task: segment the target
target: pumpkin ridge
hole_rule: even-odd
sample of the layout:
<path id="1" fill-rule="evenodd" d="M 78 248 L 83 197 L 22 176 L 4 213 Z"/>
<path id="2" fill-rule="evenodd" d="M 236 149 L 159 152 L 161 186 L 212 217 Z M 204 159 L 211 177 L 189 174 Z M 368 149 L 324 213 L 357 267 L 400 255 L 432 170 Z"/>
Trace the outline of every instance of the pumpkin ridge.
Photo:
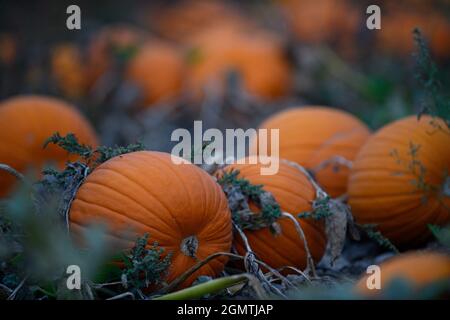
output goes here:
<path id="1" fill-rule="evenodd" d="M 281 142 L 280 143 L 280 148 L 286 149 L 295 150 L 301 151 L 305 153 L 310 153 L 315 152 L 312 150 L 307 150 L 310 149 L 316 148 L 317 144 L 311 143 L 301 142 L 303 143 L 296 142 L 295 140 L 293 141 L 289 141 L 293 143 Z M 338 144 L 330 145 L 331 148 L 349 151 L 354 151 L 354 149 L 359 149 L 358 146 L 352 143 L 353 144 Z M 280 139 L 281 137 L 281 132 L 280 134 Z"/>
<path id="2" fill-rule="evenodd" d="M 156 211 L 154 211 L 146 207 L 141 203 L 135 199 L 130 196 L 115 189 L 108 185 L 102 184 L 94 181 L 90 181 L 86 184 L 91 184 L 103 187 L 113 191 L 121 196 L 123 196 L 135 203 L 149 213 L 154 217 L 157 217 L 159 221 L 160 221 L 170 229 L 173 227 L 169 225 L 168 225 L 166 221 L 156 214 Z"/>
<path id="3" fill-rule="evenodd" d="M 327 242 L 325 236 L 323 236 L 323 230 L 321 230 L 318 223 L 311 222 L 311 223 L 306 220 L 305 218 L 299 219 L 294 216 L 297 220 L 299 223 L 305 234 L 306 239 L 309 245 L 312 242 L 310 238 L 315 238 L 316 234 L 323 242 Z M 299 234 L 295 231 L 295 237 L 300 241 L 300 245 L 303 251 L 305 252 L 304 247 L 303 248 L 304 244 Z M 288 236 L 286 237 L 292 241 L 292 242 L 297 243 L 294 239 Z M 315 232 L 312 233 L 307 231 L 307 229 L 311 229 Z M 286 218 L 285 219 L 289 221 L 287 222 L 293 223 L 293 222 Z M 308 238 L 307 234 L 311 236 Z M 313 258 L 315 258 L 314 255 Z"/>
<path id="4" fill-rule="evenodd" d="M 417 205 L 411 208 L 403 208 L 399 211 L 392 215 L 388 216 L 384 216 L 377 215 L 377 221 L 384 222 L 388 222 L 387 225 L 388 226 L 392 226 L 389 223 L 393 221 L 392 217 L 393 218 L 394 218 L 406 213 L 406 214 L 411 211 L 420 207 L 424 205 L 422 203 L 418 203 Z M 402 222 L 401 221 L 400 226 L 403 226 L 407 224 L 408 223 Z M 418 216 L 420 217 L 419 218 L 427 215 L 422 214 Z M 411 222 L 415 222 L 418 220 L 414 220 Z M 398 227 L 395 228 L 398 230 Z"/>
<path id="5" fill-rule="evenodd" d="M 199 227 L 199 230 L 202 230 L 205 226 L 207 223 L 208 213 L 206 209 L 206 208 L 210 207 L 210 201 L 208 198 L 208 203 L 206 203 L 205 199 L 201 199 L 202 209 L 203 219 L 200 220 L 203 222 L 203 223 L 201 227 Z M 207 189 L 205 186 L 203 178 L 200 173 L 196 170 L 194 170 L 196 177 L 197 175 L 197 180 L 199 180 L 201 184 L 202 191 L 201 194 L 205 194 L 205 192 Z M 217 208 L 215 201 L 216 201 L 216 194 L 214 191 L 214 207 Z"/>
<path id="6" fill-rule="evenodd" d="M 177 181 L 184 179 L 182 178 L 178 175 L 178 172 L 174 170 L 175 169 L 168 165 L 163 161 L 159 161 L 161 160 L 156 157 L 153 158 L 156 158 L 158 160 L 158 164 L 159 163 L 166 167 L 175 177 Z M 187 187 L 186 189 L 185 183 L 181 183 L 182 186 L 188 196 L 189 200 L 189 207 L 191 208 L 195 207 L 191 204 L 193 203 L 192 200 L 191 194 L 188 189 Z M 173 218 L 178 226 L 180 233 L 180 234 L 184 234 L 183 230 L 180 226 L 180 224 L 175 215 L 171 214 L 173 213 L 171 211 L 170 214 Z M 198 229 L 197 232 L 195 233 L 198 233 Z"/>
<path id="7" fill-rule="evenodd" d="M 364 194 L 357 193 L 353 196 L 355 199 L 360 198 L 358 199 L 368 198 L 372 198 L 373 194 L 376 193 L 378 199 L 383 197 L 387 199 L 394 199 L 402 197 L 409 197 L 414 196 L 420 198 L 423 196 L 422 192 L 418 189 L 414 188 L 414 185 L 411 184 L 411 188 L 415 189 L 407 192 L 404 191 L 402 192 L 387 194 L 389 193 L 384 193 L 380 194 L 378 191 L 376 192 L 371 191 Z M 372 186 L 375 184 L 371 184 Z"/>
<path id="8" fill-rule="evenodd" d="M 259 247 L 259 246 L 267 248 L 265 249 L 270 249 L 271 253 L 271 255 L 278 257 L 278 260 L 286 261 L 289 265 L 293 264 L 292 261 L 291 261 L 279 252 L 278 251 L 280 250 L 273 250 L 273 248 L 269 245 L 268 245 L 266 240 L 264 240 L 259 237 L 257 232 L 253 232 L 251 233 L 252 237 L 252 242 L 256 242 L 255 246 L 250 243 L 251 248 L 252 247 Z M 240 242 L 239 244 L 242 248 L 245 253 L 247 251 L 246 250 L 243 245 Z M 265 261 L 268 265 L 272 267 L 270 263 Z M 258 255 L 256 254 L 258 258 L 259 259 L 263 259 Z"/>
<path id="9" fill-rule="evenodd" d="M 303 245 L 304 245 L 301 238 L 299 234 L 295 233 L 296 240 L 290 237 L 290 233 L 283 232 L 283 227 L 281 227 L 281 234 L 295 246 L 297 247 L 297 240 L 300 242 L 300 246 L 304 252 L 305 253 L 306 253 L 304 249 L 303 250 Z M 304 224 L 306 223 L 306 222 L 302 224 L 299 220 L 299 222 L 303 230 L 305 226 Z M 286 221 L 290 223 L 294 223 L 288 219 L 284 218 L 285 220 Z M 283 217 L 280 217 L 280 219 L 283 219 Z M 307 237 L 307 241 L 309 240 Z M 306 238 L 306 235 L 305 236 Z"/>
<path id="10" fill-rule="evenodd" d="M 372 170 L 367 168 L 360 168 L 359 170 L 353 171 L 352 181 L 357 181 L 361 179 L 372 179 L 371 185 L 380 184 L 387 178 L 396 178 L 397 181 L 390 181 L 389 186 L 405 186 L 406 183 L 410 188 L 409 192 L 402 191 L 400 192 L 392 192 L 388 194 L 395 196 L 402 194 L 406 194 L 423 193 L 423 190 L 417 187 L 413 182 L 417 182 L 418 177 L 410 172 L 403 174 L 401 172 L 395 173 L 389 171 L 393 170 L 385 169 L 387 170 L 376 169 Z M 442 183 L 433 183 L 427 180 L 425 181 L 427 185 L 436 188 L 434 193 L 439 192 L 442 186 Z M 388 176 L 384 175 L 386 171 L 390 172 Z"/>
<path id="11" fill-rule="evenodd" d="M 100 167 L 95 170 L 97 170 L 101 169 L 102 170 L 108 170 L 116 173 L 126 178 L 133 183 L 141 188 L 146 191 L 146 192 L 150 197 L 156 201 L 165 209 L 169 216 L 173 218 L 174 221 L 178 228 L 179 234 L 182 234 L 181 229 L 178 223 L 169 209 L 159 198 L 154 195 L 145 187 L 139 183 L 127 176 L 127 175 L 112 168 L 107 168 L 103 167 L 103 168 Z"/>
<path id="12" fill-rule="evenodd" d="M 213 224 L 207 223 L 211 217 L 208 217 L 208 213 L 205 209 L 203 214 L 206 214 L 208 219 L 202 219 L 204 224 L 196 227 L 195 236 L 200 237 L 204 229 L 208 227 L 213 227 Z M 209 175 L 204 177 L 207 179 L 211 179 L 215 187 L 219 194 L 214 193 L 214 199 L 218 198 L 222 201 L 218 203 L 220 204 L 225 201 L 225 198 L 220 199 L 218 196 L 222 191 L 213 179 Z M 200 175 L 201 171 L 198 167 L 194 166 L 192 171 L 200 178 L 203 187 L 205 181 L 204 181 L 202 176 Z M 164 162 L 160 161 L 158 162 L 161 163 L 171 171 L 176 178 L 179 178 L 178 172 L 173 168 Z M 183 187 L 189 195 L 190 204 L 192 208 L 192 199 L 191 195 L 185 185 L 183 183 Z M 222 212 L 222 210 L 216 210 L 215 215 L 213 219 L 217 218 Z M 221 208 L 221 206 L 217 206 L 216 200 L 214 208 Z M 219 230 L 214 230 L 218 235 Z M 222 226 L 225 228 L 227 225 Z M 190 164 L 192 163 L 187 162 Z M 200 247 L 200 242 L 199 245 Z"/>
<path id="13" fill-rule="evenodd" d="M 403 207 L 398 211 L 394 212 L 390 210 L 392 213 L 391 215 L 383 215 L 377 214 L 377 221 L 383 222 L 388 221 L 394 217 L 396 217 L 405 213 L 405 212 L 413 210 L 418 208 L 423 205 L 420 203 L 416 203 L 418 204 L 415 204 L 411 207 L 407 208 L 403 208 Z M 363 215 L 362 215 L 360 216 L 365 216 Z"/>
<path id="14" fill-rule="evenodd" d="M 213 228 L 208 224 L 197 233 L 197 235 L 199 238 L 211 241 L 211 236 L 213 240 L 216 240 L 216 236 L 220 234 L 222 232 L 228 233 L 229 231 L 224 229 L 226 228 L 230 228 L 226 225 L 221 225 L 221 229 L 217 230 L 216 231 L 212 233 L 209 229 L 209 228 Z M 213 217 L 213 220 L 217 220 L 218 215 L 221 214 L 222 210 L 217 210 L 219 211 L 215 214 L 217 215 Z M 230 234 L 230 240 L 232 237 L 230 232 Z M 208 239 L 204 238 L 208 237 Z"/>
<path id="15" fill-rule="evenodd" d="M 277 188 L 280 190 L 282 190 L 291 194 L 300 195 L 300 197 L 304 199 L 305 201 L 309 201 L 309 199 L 304 198 L 300 191 L 305 191 L 303 192 L 309 193 L 308 188 L 304 182 L 308 183 L 310 187 L 312 187 L 311 183 L 306 179 L 308 178 L 303 178 L 303 176 L 299 176 L 299 173 L 297 169 L 293 168 L 291 169 L 293 169 L 291 174 L 295 174 L 296 176 L 295 180 L 302 181 L 301 185 L 302 189 L 295 189 L 299 191 L 300 192 L 295 192 L 290 189 L 284 189 L 274 184 L 271 184 L 272 180 L 268 180 L 263 184 L 263 188 L 267 186 L 271 188 Z M 277 176 L 281 178 L 292 179 L 292 176 L 290 175 L 286 172 L 279 170 L 277 174 Z M 255 179 L 256 181 L 260 179 L 258 173 L 256 172 L 253 174 L 246 174 L 247 179 Z M 248 170 L 253 166 L 250 164 L 248 165 L 244 165 L 240 168 Z M 258 168 L 257 171 L 259 170 Z"/>
<path id="16" fill-rule="evenodd" d="M 421 164 L 422 162 L 426 162 L 431 165 L 429 165 L 424 169 L 426 169 L 428 173 L 432 173 L 430 174 L 436 176 L 442 175 L 442 172 L 438 172 L 435 168 L 435 167 L 439 167 L 438 163 L 435 162 L 435 157 L 431 157 L 429 154 L 421 152 L 421 156 Z M 364 156 L 372 159 L 381 158 L 385 159 L 383 158 L 387 155 L 379 154 L 371 154 L 369 153 Z M 396 142 L 394 141 L 389 143 L 396 143 L 401 145 L 405 144 L 405 140 L 401 140 Z M 403 154 L 402 157 L 402 161 L 405 156 L 410 158 L 410 154 Z M 407 168 L 403 168 L 403 166 L 399 165 L 403 169 L 407 171 L 405 172 L 409 172 Z M 396 160 L 393 156 L 392 159 L 393 163 L 396 163 Z M 420 147 L 425 144 L 422 143 L 418 144 Z M 391 150 L 389 150 L 389 153 L 395 150 L 395 148 Z M 414 143 L 415 145 L 414 141 L 410 140 L 409 143 Z M 389 140 L 387 139 L 382 139 L 385 140 Z M 381 138 L 380 141 L 382 141 Z"/>
<path id="17" fill-rule="evenodd" d="M 437 209 L 440 204 L 436 203 L 437 207 L 431 208 L 432 207 L 427 205 L 425 215 L 422 211 L 422 214 L 418 215 L 418 219 L 409 220 L 405 222 L 401 222 L 396 225 L 386 225 L 383 227 L 385 235 L 386 233 L 391 238 L 397 237 L 405 233 L 409 235 L 409 230 L 418 228 L 423 227 L 422 229 L 427 229 L 425 221 L 426 223 Z M 391 236 L 390 233 L 394 233 L 398 236 Z M 418 237 L 424 237 L 421 233 Z"/>
<path id="18" fill-rule="evenodd" d="M 22 162 L 27 162 L 30 157 L 30 154 L 27 148 L 20 147 L 15 143 L 8 141 L 0 141 L 0 143 L 6 148 L 3 150 L 8 150 L 9 153 L 14 155 L 14 157 Z M 18 157 L 17 151 L 22 155 Z M 11 148 L 15 150 L 12 152 Z"/>
<path id="19" fill-rule="evenodd" d="M 117 241 L 124 242 L 126 242 L 127 246 L 126 244 L 127 247 L 132 247 L 135 243 L 135 239 L 130 238 L 128 239 L 124 237 L 116 235 L 110 230 L 103 230 L 103 234 Z M 71 221 L 71 228 L 74 227 L 81 229 L 85 230 L 84 231 L 88 230 L 88 228 L 87 226 L 75 221 Z"/>
<path id="20" fill-rule="evenodd" d="M 413 174 L 406 168 L 402 166 L 398 166 L 398 168 L 393 169 L 390 167 L 377 167 L 369 166 L 361 167 L 363 166 L 360 166 L 352 168 L 352 171 L 356 172 L 361 171 L 372 171 L 391 172 L 391 175 L 395 175 L 404 174 L 404 176 L 409 176 L 407 175 L 413 176 Z M 368 159 L 373 159 L 377 157 L 371 157 Z M 386 156 L 380 156 L 380 158 L 384 158 Z M 366 159 L 366 157 L 362 158 L 360 159 Z M 395 170 L 395 172 L 391 171 Z"/>
<path id="21" fill-rule="evenodd" d="M 135 224 L 140 226 L 145 229 L 152 229 L 158 231 L 156 232 L 160 232 L 159 229 L 155 229 L 155 228 L 140 221 L 135 220 L 114 209 L 109 208 L 104 205 L 99 205 L 77 197 L 76 201 L 84 202 L 84 203 L 88 205 L 105 209 L 110 212 L 122 218 L 125 218 L 122 220 L 124 220 L 135 223 Z M 174 239 L 172 238 L 169 235 L 168 239 Z M 168 236 L 167 234 L 161 233 L 162 234 L 166 236 Z M 132 230 L 135 231 L 137 230 Z"/>
<path id="22" fill-rule="evenodd" d="M 450 207 L 449 207 L 444 204 L 440 202 L 439 213 L 435 216 L 432 224 L 438 224 L 437 222 L 448 220 L 450 217 Z"/>
<path id="23" fill-rule="evenodd" d="M 203 217 L 205 217 L 201 220 L 206 223 L 205 218 L 206 208 L 210 207 L 209 206 L 209 199 L 203 199 L 202 199 L 201 203 L 202 205 L 202 209 Z M 208 188 L 205 188 L 204 182 L 201 176 L 200 176 L 199 172 L 195 171 L 195 174 L 198 178 L 201 184 L 201 192 L 202 194 L 206 193 L 204 191 Z M 205 226 L 203 224 L 201 229 Z M 208 201 L 208 203 L 206 203 L 206 200 Z M 215 196 L 214 197 L 215 199 Z"/>
<path id="24" fill-rule="evenodd" d="M 202 229 L 198 234 L 198 237 L 202 240 L 215 243 L 219 238 L 218 236 L 221 235 L 222 237 L 226 236 L 221 233 L 227 234 L 232 231 L 225 225 L 223 225 L 220 229 L 214 232 L 212 232 L 207 228 Z M 232 236 L 227 237 L 231 240 Z"/>
<path id="25" fill-rule="evenodd" d="M 205 235 L 206 234 L 200 233 L 197 237 L 200 242 L 206 242 L 202 245 L 206 246 L 205 245 L 209 247 L 219 245 L 220 238 L 224 238 L 226 233 L 227 235 L 229 230 L 224 229 L 227 227 L 223 226 L 222 229 L 221 229 L 214 233 L 209 232 Z M 224 235 L 220 234 L 224 232 Z M 218 235 L 222 235 L 219 238 Z M 230 241 L 232 237 L 230 235 Z M 204 248 L 199 248 L 202 249 Z"/>
<path id="26" fill-rule="evenodd" d="M 359 128 L 355 127 L 350 130 L 342 132 L 337 132 L 335 133 L 321 144 L 322 145 L 319 145 L 317 149 L 313 151 L 311 157 L 315 156 L 322 151 L 328 147 L 336 147 L 340 146 L 337 143 L 344 138 L 355 134 L 363 131 Z"/>
<path id="27" fill-rule="evenodd" d="M 310 228 L 316 233 L 313 234 L 315 234 L 324 242 L 326 242 L 326 237 L 323 231 L 323 227 L 320 226 L 320 223 L 312 222 L 307 222 L 305 218 L 299 219 L 299 218 L 296 220 L 300 220 L 299 222 L 302 228 L 305 229 L 309 227 Z M 296 218 L 298 217 L 293 216 Z M 303 223 L 303 224 L 301 223 L 302 221 Z"/>
<path id="28" fill-rule="evenodd" d="M 264 184 L 264 186 L 268 186 L 271 188 L 276 188 L 292 194 L 298 195 L 306 201 L 310 201 L 307 199 L 302 195 L 302 192 L 309 193 L 310 193 L 308 186 L 310 187 L 312 186 L 309 181 L 306 180 L 309 185 L 303 183 L 303 179 L 300 180 L 302 180 L 301 189 L 295 189 L 299 192 L 294 192 L 293 190 L 289 189 L 285 189 L 277 185 L 273 184 L 272 185 L 270 180 Z M 291 179 L 293 178 L 288 175 L 280 172 L 279 171 L 278 176 L 284 178 Z"/>
<path id="29" fill-rule="evenodd" d="M 301 194 L 288 189 L 277 186 L 272 185 L 268 183 L 266 183 L 263 188 L 266 191 L 265 187 L 269 187 L 269 188 L 278 190 L 279 191 L 283 192 L 292 196 L 298 196 L 302 199 L 307 203 L 309 203 L 310 200 L 303 197 L 303 195 Z M 310 199 L 313 200 L 315 199 Z M 290 213 L 292 213 L 291 211 Z"/>

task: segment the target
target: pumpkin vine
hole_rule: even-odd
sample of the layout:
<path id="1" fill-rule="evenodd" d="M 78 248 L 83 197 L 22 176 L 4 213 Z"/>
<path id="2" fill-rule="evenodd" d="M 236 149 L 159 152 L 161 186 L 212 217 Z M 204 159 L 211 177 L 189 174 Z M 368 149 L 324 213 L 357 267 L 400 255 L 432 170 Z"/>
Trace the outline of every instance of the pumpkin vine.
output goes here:
<path id="1" fill-rule="evenodd" d="M 439 190 L 442 186 L 430 185 L 426 180 L 426 176 L 427 170 L 423 163 L 419 160 L 419 153 L 421 145 L 410 141 L 409 146 L 409 150 L 407 156 L 411 158 L 408 160 L 402 159 L 402 158 L 397 149 L 393 149 L 390 154 L 394 159 L 396 163 L 404 168 L 416 178 L 412 182 L 417 189 L 424 192 L 424 201 L 428 200 L 427 199 L 427 194 L 435 192 Z M 445 176 L 444 179 L 445 182 Z"/>
<path id="2" fill-rule="evenodd" d="M 422 87 L 425 98 L 424 104 L 419 114 L 419 118 L 423 114 L 429 114 L 434 117 L 443 118 L 448 128 L 450 128 L 450 99 L 444 92 L 445 87 L 441 81 L 438 68 L 434 61 L 432 60 L 429 49 L 419 29 L 416 28 L 413 32 L 415 42 L 417 47 L 416 58 L 416 67 L 417 71 L 416 76 Z"/>
<path id="3" fill-rule="evenodd" d="M 376 230 L 376 224 L 362 224 L 364 225 L 359 225 L 363 230 L 369 238 L 377 242 L 380 246 L 390 250 L 396 253 L 400 253 L 398 249 L 389 239 L 384 236 L 383 235 L 380 231 Z"/>
<path id="4" fill-rule="evenodd" d="M 50 200 L 56 200 L 56 210 L 58 214 L 65 222 L 67 229 L 69 228 L 69 217 L 68 212 L 73 199 L 78 189 L 90 172 L 90 168 L 86 165 L 80 162 L 73 162 L 67 164 L 66 168 L 61 172 L 54 169 L 43 169 L 44 178 L 35 184 L 35 201 L 38 212 L 42 211 L 46 208 L 47 204 L 53 202 Z"/>
<path id="5" fill-rule="evenodd" d="M 325 196 L 317 199 L 314 201 L 312 206 L 312 210 L 310 211 L 303 212 L 297 215 L 299 219 L 300 218 L 319 220 L 325 219 L 333 215 L 333 213 L 330 208 L 330 202 L 331 198 L 329 196 Z"/>
<path id="6" fill-rule="evenodd" d="M 65 136 L 61 136 L 59 132 L 56 132 L 44 142 L 43 148 L 46 148 L 50 144 L 54 144 L 60 147 L 66 151 L 70 154 L 78 155 L 87 161 L 93 156 L 94 152 L 93 147 L 80 143 L 77 138 L 75 134 L 69 133 Z"/>
<path id="7" fill-rule="evenodd" d="M 132 152 L 145 150 L 145 145 L 141 142 L 139 142 L 125 146 L 113 146 L 115 147 L 100 146 L 94 149 L 90 146 L 80 143 L 74 134 L 70 133 L 65 136 L 62 136 L 57 132 L 48 138 L 44 144 L 44 148 L 51 144 L 55 144 L 71 154 L 80 156 L 87 164 L 91 164 L 94 166 L 98 165 L 114 157 Z"/>
<path id="8" fill-rule="evenodd" d="M 116 156 L 144 149 L 144 145 L 140 142 L 123 147 L 119 146 L 112 147 L 100 146 L 96 148 L 80 143 L 75 134 L 69 133 L 63 136 L 56 132 L 46 140 L 43 146 L 45 148 L 50 144 L 56 145 L 71 154 L 79 156 L 81 160 L 73 162 L 68 162 L 64 170 L 60 171 L 53 169 L 44 169 L 42 173 L 44 176 L 40 181 L 36 183 L 36 188 L 38 197 L 36 197 L 37 209 L 41 210 L 50 199 L 56 200 L 57 204 L 57 211 L 66 223 L 67 227 L 69 226 L 68 212 L 72 201 L 80 185 L 96 166 Z"/>
<path id="9" fill-rule="evenodd" d="M 359 234 L 354 225 L 354 220 L 349 207 L 344 203 L 346 196 L 344 195 L 338 198 L 333 199 L 321 188 L 309 171 L 297 163 L 286 160 L 282 161 L 302 172 L 313 186 L 316 192 L 316 196 L 312 203 L 312 210 L 309 212 L 305 212 L 298 214 L 298 218 L 311 218 L 315 220 L 324 220 L 325 228 L 325 232 L 327 236 L 326 254 L 331 258 L 331 264 L 341 255 L 345 242 L 346 236 L 348 231 L 353 239 L 359 240 Z"/>
<path id="10" fill-rule="evenodd" d="M 247 229 L 252 230 L 257 230 L 262 228 L 269 227 L 272 232 L 279 232 L 275 221 L 282 216 L 282 212 L 279 205 L 271 194 L 263 189 L 263 185 L 252 185 L 247 179 L 239 177 L 239 170 L 232 170 L 229 172 L 225 172 L 219 177 L 217 181 L 227 196 L 229 201 L 229 205 L 232 215 L 233 222 L 243 230 Z M 254 204 L 260 208 L 260 213 L 256 214 L 250 209 L 249 202 Z"/>

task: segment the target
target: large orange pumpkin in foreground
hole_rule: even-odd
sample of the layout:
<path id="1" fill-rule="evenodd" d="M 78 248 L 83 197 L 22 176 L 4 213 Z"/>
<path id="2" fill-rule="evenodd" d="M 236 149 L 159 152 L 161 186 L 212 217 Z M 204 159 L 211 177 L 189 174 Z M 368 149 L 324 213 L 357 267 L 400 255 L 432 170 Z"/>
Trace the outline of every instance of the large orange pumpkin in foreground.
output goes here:
<path id="1" fill-rule="evenodd" d="M 280 157 L 297 163 L 311 170 L 334 157 L 339 156 L 351 161 L 355 158 L 357 153 L 370 134 L 366 125 L 353 116 L 343 111 L 326 107 L 312 106 L 288 109 L 272 116 L 260 125 L 260 129 L 279 129 L 280 138 L 279 145 L 279 153 Z M 316 173 L 317 182 L 333 197 L 345 194 L 349 169 L 343 165 L 328 165 Z M 254 139 L 251 153 L 258 154 L 258 141 Z M 271 147 L 269 138 L 269 156 Z"/>
<path id="2" fill-rule="evenodd" d="M 400 246 L 415 245 L 427 239 L 430 235 L 427 224 L 436 224 L 441 225 L 450 221 L 450 131 L 443 121 L 426 116 L 421 117 L 419 122 L 416 116 L 410 116 L 387 125 L 374 134 L 359 152 L 349 178 L 349 203 L 356 221 L 363 224 L 376 224 L 379 230 L 388 238 Z"/>
<path id="3" fill-rule="evenodd" d="M 266 166 L 260 163 L 252 164 L 252 162 L 256 162 L 255 158 L 247 158 L 244 164 L 233 164 L 226 167 L 225 171 L 239 170 L 239 177 L 247 179 L 252 185 L 263 185 L 264 190 L 271 193 L 280 206 L 282 211 L 288 212 L 295 216 L 300 213 L 311 210 L 311 203 L 315 198 L 315 189 L 305 175 L 296 168 L 284 162 L 279 162 L 279 171 L 274 175 L 261 175 L 261 168 Z M 244 230 L 252 249 L 260 259 L 272 267 L 277 268 L 292 266 L 302 269 L 306 267 L 306 254 L 304 244 L 292 221 L 282 217 L 277 220 L 281 229 L 281 234 L 273 234 L 267 227 L 257 230 Z M 321 224 L 311 219 L 297 219 L 305 234 L 312 257 L 317 261 L 322 257 L 326 244 L 325 234 Z M 237 251 L 243 255 L 246 251 L 241 238 L 236 234 L 235 244 Z M 251 206 L 258 215 L 257 207 Z"/>
<path id="4" fill-rule="evenodd" d="M 127 78 L 137 86 L 141 90 L 142 99 L 141 104 L 148 106 L 156 102 L 162 102 L 174 98 L 180 94 L 182 88 L 185 70 L 184 65 L 183 56 L 179 54 L 176 48 L 163 42 L 154 41 L 148 43 L 140 48 L 134 57 L 128 63 L 126 74 Z"/>
<path id="5" fill-rule="evenodd" d="M 97 139 L 94 131 L 86 119 L 73 107 L 58 99 L 41 96 L 19 96 L 3 101 L 0 105 L 0 163 L 6 164 L 23 173 L 29 169 L 40 170 L 45 163 L 53 163 L 61 167 L 69 160 L 74 158 L 69 156 L 67 152 L 56 146 L 50 145 L 44 150 L 43 146 L 45 141 L 56 132 L 65 135 L 69 133 L 74 133 L 81 143 L 96 147 Z M 7 173 L 0 171 L 0 196 L 6 195 L 10 190 L 16 179 Z"/>
<path id="6" fill-rule="evenodd" d="M 137 235 L 148 233 L 150 245 L 155 241 L 168 253 L 172 253 L 171 263 L 166 281 L 171 282 L 199 261 L 216 252 L 230 251 L 232 238 L 231 219 L 226 198 L 218 184 L 207 173 L 190 163 L 174 164 L 170 154 L 157 152 L 141 151 L 118 156 L 98 166 L 87 178 L 78 191 L 70 209 L 70 229 L 76 236 L 89 225 L 95 223 L 104 223 L 109 229 L 108 233 L 120 248 L 132 248 Z M 199 275 L 217 276 L 223 269 L 227 259 L 220 257 L 212 261 L 193 274 L 183 285 L 190 285 Z"/>
<path id="7" fill-rule="evenodd" d="M 357 293 L 369 297 L 373 297 L 377 295 L 383 294 L 393 280 L 400 279 L 408 282 L 412 289 L 417 291 L 424 288 L 441 282 L 450 280 L 450 258 L 448 255 L 431 252 L 409 252 L 389 259 L 380 264 L 381 280 L 380 278 L 381 286 L 380 290 L 369 290 L 367 286 L 367 281 L 369 276 L 362 277 L 357 283 L 355 288 Z"/>
<path id="8" fill-rule="evenodd" d="M 207 89 L 212 87 L 220 93 L 222 93 L 227 76 L 232 72 L 238 72 L 244 88 L 248 93 L 263 99 L 271 100 L 283 97 L 289 93 L 292 87 L 292 74 L 289 62 L 284 55 L 281 41 L 271 34 L 258 30 L 251 32 L 238 31 L 229 26 L 222 26 L 207 30 L 197 35 L 190 40 L 190 45 L 196 57 L 190 64 L 190 70 L 188 84 L 195 97 L 202 96 Z"/>

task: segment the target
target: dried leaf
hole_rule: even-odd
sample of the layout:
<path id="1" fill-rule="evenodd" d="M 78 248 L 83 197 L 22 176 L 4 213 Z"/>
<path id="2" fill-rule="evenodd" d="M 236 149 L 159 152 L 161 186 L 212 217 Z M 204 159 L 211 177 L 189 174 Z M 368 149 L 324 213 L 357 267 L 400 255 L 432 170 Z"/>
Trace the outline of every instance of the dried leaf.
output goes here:
<path id="1" fill-rule="evenodd" d="M 325 218 L 325 230 L 327 237 L 328 241 L 327 243 L 326 252 L 330 257 L 331 265 L 339 257 L 343 249 L 345 243 L 347 230 L 349 223 L 353 224 L 353 220 L 348 206 L 342 202 L 332 199 L 329 202 L 329 210 L 333 213 Z M 354 225 L 349 228 L 354 230 Z"/>

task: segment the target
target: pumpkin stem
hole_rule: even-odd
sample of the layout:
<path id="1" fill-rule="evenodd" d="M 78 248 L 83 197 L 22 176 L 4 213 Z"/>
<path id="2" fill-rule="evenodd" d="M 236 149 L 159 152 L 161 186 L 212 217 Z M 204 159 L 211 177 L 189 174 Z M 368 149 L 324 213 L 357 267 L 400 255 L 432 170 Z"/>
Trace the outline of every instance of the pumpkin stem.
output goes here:
<path id="1" fill-rule="evenodd" d="M 196 253 L 198 248 L 199 242 L 196 236 L 193 235 L 183 239 L 180 245 L 180 249 L 183 254 L 189 257 L 196 258 Z"/>
<path id="2" fill-rule="evenodd" d="M 176 300 L 199 299 L 208 294 L 215 293 L 230 287 L 237 284 L 244 283 L 248 283 L 254 290 L 258 298 L 263 300 L 265 299 L 269 299 L 257 278 L 253 275 L 244 273 L 245 274 L 234 275 L 220 278 L 216 279 L 203 283 L 175 292 L 154 298 L 153 300 Z"/>
<path id="3" fill-rule="evenodd" d="M 442 192 L 444 196 L 449 197 L 450 197 L 450 176 L 447 176 L 446 180 L 445 180 L 442 188 Z"/>
<path id="4" fill-rule="evenodd" d="M 22 174 L 13 168 L 8 165 L 1 163 L 0 164 L 0 170 L 3 171 L 4 171 L 12 175 L 16 178 L 22 182 L 26 182 L 26 180 L 23 174 Z"/>

